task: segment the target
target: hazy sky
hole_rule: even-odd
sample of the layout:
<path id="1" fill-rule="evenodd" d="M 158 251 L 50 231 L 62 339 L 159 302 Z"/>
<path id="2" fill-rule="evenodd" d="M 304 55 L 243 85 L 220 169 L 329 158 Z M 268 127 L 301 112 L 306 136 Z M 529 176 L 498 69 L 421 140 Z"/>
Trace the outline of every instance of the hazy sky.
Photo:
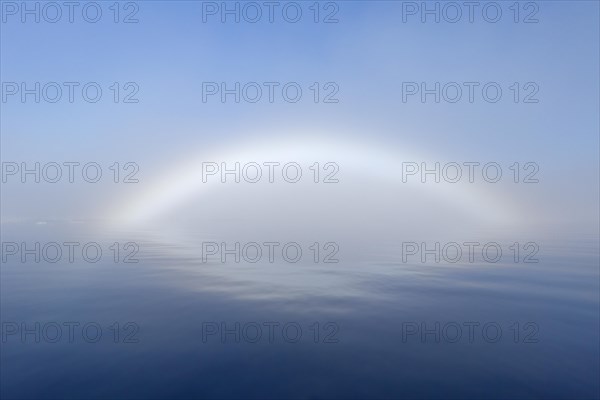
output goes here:
<path id="1" fill-rule="evenodd" d="M 27 83 L 28 88 L 53 82 L 78 82 L 73 103 L 68 102 L 65 86 L 61 101 L 35 103 L 29 94 L 24 104 L 17 93 L 2 101 L 2 158 L 3 162 L 98 161 L 106 172 L 114 161 L 138 163 L 140 183 L 133 185 L 46 184 L 24 185 L 10 180 L 2 194 L 2 218 L 100 218 L 124 198 L 133 198 L 150 189 L 160 177 L 214 148 L 235 148 L 267 138 L 274 143 L 315 133 L 345 143 L 372 145 L 400 155 L 408 148 L 439 162 L 496 161 L 506 168 L 515 162 L 537 162 L 541 183 L 530 186 L 505 184 L 503 194 L 547 220 L 557 220 L 595 232 L 598 222 L 599 3 L 587 1 L 520 3 L 517 24 L 511 2 L 498 2 L 503 14 L 497 23 L 487 22 L 478 7 L 470 24 L 466 7 L 457 23 L 435 22 L 432 15 L 423 24 L 420 13 L 402 16 L 413 4 L 385 1 L 320 2 L 319 23 L 314 23 L 314 2 L 298 2 L 303 13 L 299 23 L 287 23 L 279 10 L 288 3 L 280 3 L 270 24 L 264 7 L 261 21 L 235 23 L 232 15 L 222 24 L 220 14 L 203 16 L 203 3 L 191 1 L 144 1 L 133 4 L 121 2 L 120 21 L 133 11 L 138 23 L 114 23 L 113 2 L 99 2 L 103 14 L 98 23 L 87 23 L 76 8 L 73 23 L 68 23 L 66 7 L 59 23 L 33 22 L 33 15 L 21 23 L 20 2 L 15 16 L 12 2 L 3 2 L 1 33 L 1 77 L 5 98 L 8 82 Z M 258 103 L 221 101 L 218 94 L 203 102 L 203 82 L 224 82 L 231 88 L 238 82 L 279 82 L 273 104 L 264 96 Z M 423 104 L 418 94 L 403 102 L 403 82 L 425 82 L 429 87 L 454 81 L 464 88 L 462 99 L 455 103 L 429 100 Z M 97 82 L 104 92 L 97 104 L 83 101 L 80 88 L 88 82 Z M 303 89 L 302 99 L 295 104 L 282 100 L 280 87 L 294 81 Z M 484 101 L 480 88 L 491 81 L 503 88 L 502 98 L 496 103 Z M 119 101 L 136 88 L 138 103 L 113 103 L 113 82 L 119 82 Z M 479 82 L 471 104 L 463 82 Z M 336 87 L 338 103 L 322 103 L 322 99 Z M 313 83 L 319 82 L 319 103 L 313 102 Z M 538 103 L 522 102 L 531 92 Z M 322 23 L 331 13 L 338 23 Z M 514 101 L 516 81 L 519 87 L 518 102 Z M 539 20 L 535 23 L 523 23 L 526 18 Z"/>

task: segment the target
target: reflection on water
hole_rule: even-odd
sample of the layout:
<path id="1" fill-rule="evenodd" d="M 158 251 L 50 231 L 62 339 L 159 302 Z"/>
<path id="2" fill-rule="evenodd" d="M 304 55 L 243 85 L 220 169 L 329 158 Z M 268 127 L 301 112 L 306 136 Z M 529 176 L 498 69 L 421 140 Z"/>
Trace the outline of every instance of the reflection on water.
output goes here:
<path id="1" fill-rule="evenodd" d="M 437 263 L 403 262 L 400 247 L 371 243 L 340 247 L 338 263 L 311 262 L 313 254 L 299 262 L 220 262 L 217 255 L 204 262 L 195 238 L 167 244 L 140 234 L 135 242 L 139 244 L 138 263 L 114 263 L 110 240 L 89 239 L 78 232 L 64 240 L 99 241 L 105 253 L 99 263 L 77 262 L 38 263 L 11 258 L 2 264 L 1 286 L 3 337 L 1 358 L 2 398 L 163 397 L 258 398 L 457 398 L 597 398 L 599 387 L 599 301 L 598 240 L 593 238 L 558 247 L 545 242 L 540 248 L 539 263 L 486 262 Z M 2 241 L 39 241 L 56 232 L 49 227 L 9 238 L 4 229 Z M 56 339 L 54 322 L 60 326 L 62 337 Z M 305 252 L 310 243 L 301 243 Z"/>

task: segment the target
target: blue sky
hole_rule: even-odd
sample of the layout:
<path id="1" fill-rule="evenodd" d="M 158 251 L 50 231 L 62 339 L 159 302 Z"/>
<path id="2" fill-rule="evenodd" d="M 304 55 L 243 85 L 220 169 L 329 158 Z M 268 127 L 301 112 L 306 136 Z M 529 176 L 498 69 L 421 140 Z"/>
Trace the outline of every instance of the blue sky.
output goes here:
<path id="1" fill-rule="evenodd" d="M 242 142 L 267 133 L 281 138 L 316 131 L 383 143 L 390 148 L 416 147 L 447 161 L 539 162 L 543 182 L 522 196 L 540 204 L 553 219 L 559 212 L 577 212 L 576 221 L 589 219 L 597 225 L 599 122 L 599 32 L 597 1 L 538 2 L 537 23 L 513 23 L 509 2 L 500 2 L 504 15 L 498 23 L 487 23 L 476 13 L 476 22 L 422 23 L 415 16 L 402 23 L 402 2 L 383 1 L 338 1 L 337 24 L 314 23 L 308 9 L 314 2 L 299 2 L 305 14 L 300 22 L 292 25 L 277 17 L 276 23 L 222 23 L 213 17 L 202 23 L 202 2 L 141 1 L 135 24 L 113 23 L 108 2 L 101 2 L 104 14 L 99 23 L 91 24 L 76 17 L 75 23 L 21 23 L 16 16 L 7 16 L 1 27 L 1 77 L 3 82 L 98 82 L 106 90 L 100 103 L 60 102 L 56 104 L 10 101 L 2 104 L 2 161 L 137 161 L 147 181 L 185 157 L 217 145 Z M 63 193 L 52 187 L 17 187 L 11 194 L 3 193 L 3 216 L 28 216 L 33 206 L 42 216 L 50 210 L 57 215 L 82 218 L 111 199 L 115 187 L 91 194 L 81 184 L 64 189 L 80 201 L 75 208 L 61 200 Z M 295 105 L 284 102 L 234 103 L 202 102 L 202 82 L 299 82 L 305 90 L 303 100 Z M 474 103 L 402 102 L 402 82 L 498 82 L 504 90 L 502 101 L 492 104 L 477 99 Z M 139 87 L 138 104 L 112 104 L 108 88 L 114 82 L 135 82 Z M 338 104 L 312 103 L 307 88 L 314 82 L 335 82 L 339 87 Z M 513 103 L 508 87 L 515 83 L 535 82 L 539 87 L 538 104 Z M 47 209 L 30 200 L 41 193 L 49 199 Z"/>

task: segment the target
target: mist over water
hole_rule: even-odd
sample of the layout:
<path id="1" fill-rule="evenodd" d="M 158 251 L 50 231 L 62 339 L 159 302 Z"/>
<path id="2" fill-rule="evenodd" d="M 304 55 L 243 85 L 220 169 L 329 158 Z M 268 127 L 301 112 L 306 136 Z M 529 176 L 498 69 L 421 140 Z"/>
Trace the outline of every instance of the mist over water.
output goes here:
<path id="1" fill-rule="evenodd" d="M 63 2 L 0 1 L 0 399 L 600 399 L 600 35 L 599 2 L 587 1 L 436 2 L 372 1 L 223 2 L 146 0 L 78 3 L 72 10 Z"/>

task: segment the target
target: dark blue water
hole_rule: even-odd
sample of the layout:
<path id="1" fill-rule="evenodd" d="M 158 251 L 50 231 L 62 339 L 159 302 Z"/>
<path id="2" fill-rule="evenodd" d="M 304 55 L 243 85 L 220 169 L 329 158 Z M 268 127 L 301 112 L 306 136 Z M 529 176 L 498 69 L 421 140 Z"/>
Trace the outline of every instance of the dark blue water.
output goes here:
<path id="1" fill-rule="evenodd" d="M 1 265 L 1 318 L 3 326 L 1 357 L 2 398 L 383 398 L 599 398 L 599 265 L 597 238 L 540 243 L 539 263 L 403 263 L 399 246 L 356 248 L 349 254 L 340 250 L 338 263 L 221 263 L 214 259 L 204 263 L 194 246 L 161 242 L 141 236 L 133 239 L 139 244 L 138 263 L 114 262 L 109 252 L 97 263 L 61 260 L 55 264 L 11 259 Z M 39 240 L 55 234 L 50 224 L 13 237 L 4 226 L 2 241 Z M 74 229 L 63 237 L 85 242 L 95 240 Z M 60 326 L 62 336 L 56 340 L 56 325 Z M 105 252 L 111 241 L 101 242 Z M 31 332 L 23 336 L 23 323 Z"/>

